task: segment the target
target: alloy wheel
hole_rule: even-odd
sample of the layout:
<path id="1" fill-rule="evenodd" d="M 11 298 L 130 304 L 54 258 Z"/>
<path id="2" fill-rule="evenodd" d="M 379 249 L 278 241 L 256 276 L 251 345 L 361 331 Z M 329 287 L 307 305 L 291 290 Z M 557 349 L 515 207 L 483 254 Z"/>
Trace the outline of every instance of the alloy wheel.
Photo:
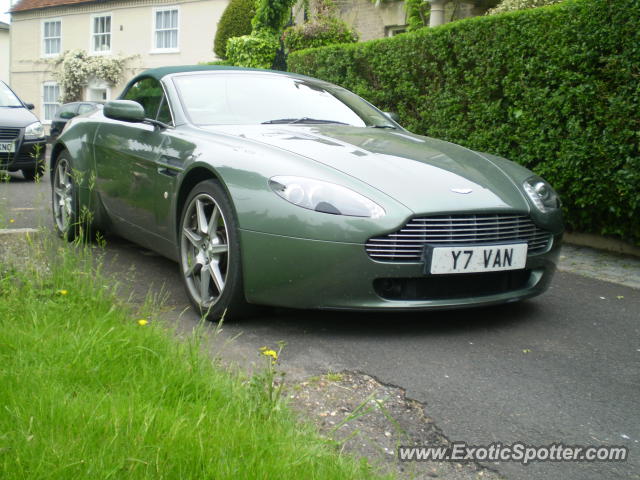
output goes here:
<path id="1" fill-rule="evenodd" d="M 212 196 L 205 193 L 201 193 L 193 198 L 187 207 L 181 227 L 181 262 L 183 275 L 189 292 L 197 304 L 204 310 L 208 309 L 218 301 L 224 290 L 227 278 L 229 263 L 229 245 L 227 229 L 227 223 L 219 206 Z"/>
<path id="2" fill-rule="evenodd" d="M 70 166 L 67 160 L 62 158 L 56 166 L 53 185 L 53 202 L 54 218 L 58 229 L 62 234 L 66 234 L 69 230 L 70 224 L 73 220 L 73 186 Z"/>

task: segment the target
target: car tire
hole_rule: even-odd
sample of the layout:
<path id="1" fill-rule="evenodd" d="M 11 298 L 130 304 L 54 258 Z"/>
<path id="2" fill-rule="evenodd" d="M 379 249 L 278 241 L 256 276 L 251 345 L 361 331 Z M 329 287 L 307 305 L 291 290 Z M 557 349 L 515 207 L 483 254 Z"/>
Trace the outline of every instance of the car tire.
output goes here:
<path id="1" fill-rule="evenodd" d="M 41 163 L 38 163 L 37 167 L 29 168 L 24 168 L 20 170 L 26 180 L 30 181 L 34 181 L 38 179 L 42 178 L 45 172 L 45 165 Z"/>
<path id="2" fill-rule="evenodd" d="M 253 311 L 245 299 L 242 275 L 242 267 L 238 223 L 232 203 L 220 183 L 215 180 L 206 180 L 196 185 L 189 194 L 185 202 L 180 219 L 178 236 L 179 262 L 186 293 L 199 314 L 212 321 L 244 318 Z"/>
<path id="3" fill-rule="evenodd" d="M 51 184 L 52 188 L 52 203 L 54 227 L 57 234 L 61 237 L 71 241 L 75 240 L 80 234 L 78 199 L 78 193 L 76 183 L 73 178 L 70 155 L 65 151 L 59 155 L 52 174 Z"/>

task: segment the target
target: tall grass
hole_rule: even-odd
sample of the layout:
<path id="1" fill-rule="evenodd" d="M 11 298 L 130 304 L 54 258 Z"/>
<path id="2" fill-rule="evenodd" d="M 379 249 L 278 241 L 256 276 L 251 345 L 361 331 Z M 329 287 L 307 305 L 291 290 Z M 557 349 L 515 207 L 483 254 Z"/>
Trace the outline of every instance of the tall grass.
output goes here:
<path id="1" fill-rule="evenodd" d="M 15 268 L 0 263 L 0 479 L 89 479 L 318 479 L 372 478 L 369 466 L 338 455 L 333 447 L 307 426 L 298 424 L 286 407 L 274 405 L 250 379 L 214 364 L 200 347 L 196 335 L 181 342 L 153 317 L 121 302 L 101 274 L 87 247 L 66 247 L 55 241 L 52 247 L 35 247 L 28 267 Z"/>

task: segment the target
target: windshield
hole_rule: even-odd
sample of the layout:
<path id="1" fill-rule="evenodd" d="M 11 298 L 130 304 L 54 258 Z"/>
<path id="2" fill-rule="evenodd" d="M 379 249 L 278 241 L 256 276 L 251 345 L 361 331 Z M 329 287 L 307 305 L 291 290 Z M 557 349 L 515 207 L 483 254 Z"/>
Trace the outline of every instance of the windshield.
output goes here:
<path id="1" fill-rule="evenodd" d="M 338 87 L 313 83 L 305 80 L 270 74 L 216 74 L 174 76 L 174 82 L 177 88 L 184 108 L 193 124 L 201 125 L 275 124 L 279 123 L 296 124 L 344 124 L 361 127 L 370 126 L 393 126 L 389 120 L 365 101 L 349 91 Z"/>
<path id="2" fill-rule="evenodd" d="M 23 105 L 14 93 L 2 82 L 0 82 L 0 107 L 22 107 Z"/>

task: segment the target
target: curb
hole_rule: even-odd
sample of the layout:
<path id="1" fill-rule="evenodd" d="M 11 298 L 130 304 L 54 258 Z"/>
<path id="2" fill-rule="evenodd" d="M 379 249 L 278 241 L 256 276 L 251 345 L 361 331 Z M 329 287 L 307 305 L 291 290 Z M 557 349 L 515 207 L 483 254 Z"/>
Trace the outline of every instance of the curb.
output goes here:
<path id="1" fill-rule="evenodd" d="M 39 232 L 39 230 L 32 228 L 18 228 L 14 229 L 0 229 L 0 235 L 15 235 L 34 234 Z"/>
<path id="2" fill-rule="evenodd" d="M 566 232 L 563 237 L 563 241 L 572 245 L 588 247 L 595 249 L 626 255 L 632 256 L 640 258 L 640 247 L 635 246 L 621 240 L 613 239 L 591 234 L 572 232 Z"/>

